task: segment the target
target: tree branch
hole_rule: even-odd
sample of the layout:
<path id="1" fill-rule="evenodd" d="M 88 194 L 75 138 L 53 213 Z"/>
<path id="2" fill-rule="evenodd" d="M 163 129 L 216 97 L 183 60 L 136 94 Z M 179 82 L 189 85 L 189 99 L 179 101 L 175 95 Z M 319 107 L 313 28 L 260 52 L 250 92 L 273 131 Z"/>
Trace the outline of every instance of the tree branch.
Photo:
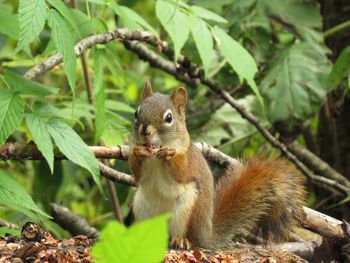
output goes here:
<path id="1" fill-rule="evenodd" d="M 127 49 L 132 51 L 137 54 L 139 58 L 150 63 L 151 66 L 162 70 L 174 76 L 179 80 L 187 84 L 192 87 L 196 87 L 197 86 L 199 82 L 195 79 L 190 78 L 189 76 L 181 73 L 173 62 L 163 59 L 156 53 L 147 48 L 143 45 L 136 41 L 123 41 L 124 45 Z"/>
<path id="2" fill-rule="evenodd" d="M 348 238 L 348 230 L 344 231 L 344 223 L 336 219 L 335 219 L 311 209 L 304 207 L 304 211 L 306 215 L 305 221 L 303 225 L 313 231 L 327 238 L 335 236 L 342 238 Z M 241 165 L 242 165 L 239 161 L 224 154 L 213 147 L 205 143 L 196 143 L 195 145 L 199 148 L 208 161 L 212 161 L 220 167 L 224 169 L 234 169 Z M 95 155 L 101 158 L 114 158 L 127 159 L 129 152 L 129 147 L 124 145 L 125 146 L 109 147 L 94 146 L 89 148 L 95 153 Z M 25 156 L 35 157 L 36 160 L 41 160 L 44 158 L 38 155 L 36 147 L 32 144 L 26 145 L 22 145 L 18 143 L 9 143 L 0 148 L 0 159 L 7 159 L 15 153 L 28 148 L 37 152 L 29 155 L 28 150 L 25 151 Z M 113 181 L 136 187 L 136 182 L 133 176 L 120 172 L 109 167 L 100 162 L 99 165 L 101 174 Z M 330 180 L 332 184 L 337 183 L 324 177 L 323 179 Z M 15 160 L 19 160 L 17 157 Z"/>
<path id="3" fill-rule="evenodd" d="M 40 152 L 34 144 L 8 143 L 0 147 L 0 160 L 43 160 L 44 158 Z M 214 163 L 220 168 L 225 169 L 232 169 L 242 164 L 239 161 L 223 153 L 211 146 L 205 143 L 194 143 L 200 149 L 207 160 Z M 121 145 L 113 147 L 90 146 L 90 148 L 97 158 L 108 159 L 116 159 L 127 160 L 129 155 L 129 146 L 125 145 Z M 317 184 L 330 191 L 337 191 L 346 194 L 350 193 L 350 188 L 343 185 L 334 180 L 316 175 L 312 175 L 312 178 Z M 55 149 L 55 159 L 65 159 L 65 157 Z"/>
<path id="4" fill-rule="evenodd" d="M 324 161 L 316 155 L 307 149 L 303 147 L 298 143 L 295 141 L 287 145 L 288 149 L 292 152 L 304 163 L 314 171 L 319 173 L 330 179 L 332 179 L 347 187 L 350 187 L 350 181 L 345 177 L 341 174 L 328 165 L 329 164 Z"/>
<path id="5" fill-rule="evenodd" d="M 293 162 L 300 171 L 310 179 L 322 186 L 331 186 L 344 194 L 349 194 L 348 188 L 333 180 L 312 174 L 298 158 L 294 154 L 290 152 L 284 144 L 278 140 L 266 129 L 261 125 L 260 121 L 256 118 L 241 105 L 226 91 L 224 87 L 216 83 L 212 80 L 208 80 L 204 78 L 203 70 L 198 67 L 181 54 L 177 60 L 178 66 L 171 62 L 165 60 L 158 56 L 158 58 L 145 47 L 141 48 L 132 47 L 133 43 L 129 43 L 126 41 L 142 41 L 157 48 L 171 60 L 174 58 L 174 51 L 169 46 L 167 42 L 157 39 L 157 37 L 146 31 L 131 31 L 127 29 L 115 29 L 115 30 L 88 37 L 82 40 L 75 45 L 75 54 L 80 56 L 81 52 L 97 44 L 104 44 L 113 40 L 117 40 L 121 41 L 134 52 L 147 61 L 151 61 L 152 65 L 157 67 L 173 75 L 181 81 L 199 81 L 204 85 L 214 92 L 220 95 L 222 99 L 239 112 L 242 117 L 246 119 L 255 126 L 258 131 L 275 147 L 279 149 L 283 155 Z M 45 72 L 51 69 L 62 62 L 62 55 L 56 54 L 45 60 L 41 63 L 27 71 L 25 76 L 30 79 L 34 79 Z"/>
<path id="6" fill-rule="evenodd" d="M 99 166 L 101 174 L 106 177 L 110 180 L 114 182 L 122 183 L 123 184 L 136 187 L 136 181 L 134 177 L 128 174 L 123 173 L 114 169 L 113 169 L 106 165 L 101 162 L 99 162 Z"/>
<path id="7" fill-rule="evenodd" d="M 114 40 L 124 41 L 125 40 L 134 40 L 143 41 L 149 43 L 153 43 L 153 45 L 158 45 L 164 47 L 167 45 L 166 42 L 160 41 L 152 34 L 146 31 L 131 31 L 127 29 L 115 29 L 115 30 L 94 35 L 85 38 L 80 41 L 75 45 L 74 49 L 76 56 L 81 56 L 82 52 L 98 44 L 105 44 Z M 56 53 L 30 69 L 25 73 L 25 77 L 29 79 L 34 80 L 46 72 L 50 70 L 56 66 L 62 63 L 62 54 Z"/>
<path id="8" fill-rule="evenodd" d="M 221 86 L 210 80 L 206 80 L 200 73 L 200 70 L 195 70 L 195 65 L 192 68 L 192 75 L 196 74 L 202 84 L 208 86 L 211 90 L 216 92 L 228 103 L 239 112 L 242 117 L 246 119 L 255 126 L 260 133 L 275 147 L 279 149 L 288 159 L 292 161 L 301 172 L 320 186 L 329 190 L 334 188 L 339 192 L 346 196 L 349 193 L 350 187 L 345 187 L 340 183 L 335 178 L 329 179 L 318 175 L 312 174 L 298 158 L 291 152 L 287 148 L 287 146 L 278 140 L 266 129 L 262 126 L 259 120 L 250 113 L 241 105 Z M 158 56 L 152 51 L 140 44 L 132 42 L 124 45 L 127 46 L 125 47 L 138 54 L 140 58 L 150 62 L 151 65 L 155 67 L 163 70 L 174 76 L 182 82 L 184 78 L 187 82 L 186 76 L 188 75 L 179 74 L 173 62 L 173 67 L 170 67 L 169 62 Z"/>
<path id="9" fill-rule="evenodd" d="M 87 221 L 83 218 L 74 213 L 66 207 L 63 206 L 55 203 L 51 203 L 51 206 L 53 210 L 52 214 L 53 214 L 54 221 L 58 224 L 63 228 L 69 231 L 71 234 L 76 235 L 85 235 L 90 238 L 95 239 L 99 238 L 99 233 L 97 229 L 89 225 Z"/>
<path id="10" fill-rule="evenodd" d="M 43 160 L 44 158 L 38 149 L 36 145 L 31 143 L 27 144 L 22 144 L 17 142 L 15 143 L 7 143 L 0 147 L 0 160 L 18 160 Z M 234 169 L 237 165 L 241 165 L 239 161 L 221 152 L 212 146 L 206 143 L 202 142 L 198 142 L 194 145 L 201 150 L 203 154 L 206 159 L 212 162 L 217 166 L 222 169 Z M 120 145 L 118 146 L 109 147 L 101 146 L 90 146 L 91 151 L 95 154 L 96 158 L 107 159 L 112 159 L 127 160 L 129 156 L 129 145 Z M 55 149 L 55 159 L 58 160 L 63 159 L 67 158 Z"/>
<path id="11" fill-rule="evenodd" d="M 10 229 L 19 230 L 21 230 L 19 226 L 8 222 L 2 219 L 0 219 L 0 227 L 6 227 Z"/>

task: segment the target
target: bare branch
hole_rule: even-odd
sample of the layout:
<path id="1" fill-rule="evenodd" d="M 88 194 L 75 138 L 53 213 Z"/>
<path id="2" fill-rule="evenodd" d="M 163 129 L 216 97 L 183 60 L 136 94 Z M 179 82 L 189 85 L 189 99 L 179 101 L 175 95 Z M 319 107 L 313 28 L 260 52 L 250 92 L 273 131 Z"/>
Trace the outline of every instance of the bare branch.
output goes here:
<path id="1" fill-rule="evenodd" d="M 8 143 L 0 147 L 0 160 L 43 160 L 44 158 L 35 145 L 33 144 Z M 226 169 L 233 169 L 241 163 L 237 160 L 224 154 L 213 147 L 205 143 L 194 143 L 203 153 L 206 159 L 221 168 Z M 108 159 L 116 159 L 127 160 L 129 153 L 129 146 L 125 145 L 114 146 L 116 147 L 89 146 L 97 158 Z M 337 181 L 317 175 L 311 174 L 311 177 L 317 184 L 330 191 L 337 191 L 346 194 L 350 193 L 350 188 L 338 183 Z M 55 150 L 55 159 L 65 159 L 65 157 L 59 152 Z"/>
<path id="2" fill-rule="evenodd" d="M 167 43 L 159 40 L 152 34 L 146 31 L 131 31 L 127 29 L 115 29 L 115 30 L 94 35 L 85 38 L 80 41 L 75 45 L 74 49 L 76 56 L 81 56 L 82 52 L 98 44 L 105 44 L 114 40 L 124 41 L 125 40 L 134 40 L 143 41 L 149 43 L 156 46 L 166 47 Z M 60 53 L 56 53 L 30 69 L 25 73 L 25 77 L 32 80 L 36 79 L 41 75 L 50 70 L 61 63 L 62 63 L 62 57 Z"/>
<path id="3" fill-rule="evenodd" d="M 314 210 L 306 207 L 304 207 L 304 211 L 306 216 L 305 221 L 303 225 L 305 228 L 309 229 L 314 232 L 317 233 L 326 238 L 330 238 L 335 236 L 342 237 L 346 237 L 346 232 L 345 234 L 342 227 L 343 223 L 343 222 Z"/>
<path id="4" fill-rule="evenodd" d="M 0 147 L 0 160 L 43 160 L 44 158 L 38 149 L 36 145 L 32 143 L 26 144 L 17 143 L 17 142 L 15 143 L 7 143 Z M 90 146 L 90 148 L 97 158 L 110 159 L 114 159 L 127 160 L 129 155 L 129 146 L 125 145 L 122 145 L 113 147 L 94 146 Z M 55 159 L 67 159 L 57 150 L 55 150 Z"/>
<path id="5" fill-rule="evenodd" d="M 19 230 L 21 230 L 21 228 L 17 225 L 10 223 L 2 219 L 0 219 L 0 227 L 6 227 L 10 229 Z"/>
<path id="6" fill-rule="evenodd" d="M 102 175 L 106 177 L 110 180 L 114 182 L 116 182 L 131 186 L 136 186 L 136 181 L 134 177 L 130 175 L 126 174 L 111 168 L 108 166 L 100 162 L 99 163 L 99 167 Z"/>
<path id="7" fill-rule="evenodd" d="M 324 161 L 316 155 L 307 149 L 308 148 L 303 147 L 295 141 L 295 142 L 288 144 L 287 145 L 288 149 L 292 152 L 304 163 L 314 171 L 317 172 L 330 179 L 332 179 L 346 186 L 346 187 L 350 187 L 350 181 L 345 177 L 341 174 L 328 165 L 329 164 Z"/>
<path id="8" fill-rule="evenodd" d="M 0 160 L 43 160 L 44 158 L 38 149 L 35 144 L 8 143 L 0 147 Z M 226 169 L 232 169 L 238 165 L 240 165 L 239 161 L 221 152 L 215 148 L 203 142 L 199 142 L 194 145 L 201 150 L 205 158 L 216 164 L 219 168 Z M 101 146 L 90 146 L 90 148 L 97 158 L 108 159 L 112 159 L 127 160 L 129 155 L 129 145 L 120 145 L 118 146 L 109 147 Z M 55 159 L 66 159 L 59 151 L 55 151 Z"/>
<path id="9" fill-rule="evenodd" d="M 99 233 L 97 229 L 89 225 L 87 221 L 83 218 L 74 213 L 66 207 L 59 205 L 55 203 L 51 203 L 51 206 L 53 210 L 53 213 L 54 221 L 58 224 L 63 228 L 69 231 L 71 234 L 76 235 L 85 235 L 89 237 L 90 238 L 95 239 L 99 237 Z"/>
<path id="10" fill-rule="evenodd" d="M 156 53 L 152 51 L 136 41 L 126 41 L 125 40 L 124 45 L 127 49 L 132 51 L 137 54 L 139 58 L 146 61 L 150 63 L 151 66 L 162 70 L 174 76 L 179 80 L 187 84 L 192 87 L 196 87 L 199 82 L 195 79 L 190 78 L 189 76 L 181 73 L 173 62 L 171 62 L 162 58 Z"/>

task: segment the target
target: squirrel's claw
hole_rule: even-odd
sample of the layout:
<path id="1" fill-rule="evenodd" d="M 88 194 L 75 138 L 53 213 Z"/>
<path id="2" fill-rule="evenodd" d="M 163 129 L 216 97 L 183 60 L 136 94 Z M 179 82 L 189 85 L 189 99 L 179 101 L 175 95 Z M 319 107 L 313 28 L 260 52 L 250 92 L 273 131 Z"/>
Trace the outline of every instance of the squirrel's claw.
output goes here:
<path id="1" fill-rule="evenodd" d="M 189 250 L 191 246 L 191 245 L 188 239 L 186 238 L 177 238 L 175 237 L 171 239 L 170 243 L 170 247 L 174 249 L 187 250 Z"/>
<path id="2" fill-rule="evenodd" d="M 176 151 L 174 148 L 162 148 L 156 153 L 156 157 L 159 159 L 164 159 L 168 161 L 172 159 L 171 158 L 175 155 Z"/>
<path id="3" fill-rule="evenodd" d="M 137 157 L 141 157 L 144 158 L 148 157 L 152 155 L 153 154 L 144 147 L 145 146 L 140 145 L 136 145 L 133 150 L 133 152 Z"/>

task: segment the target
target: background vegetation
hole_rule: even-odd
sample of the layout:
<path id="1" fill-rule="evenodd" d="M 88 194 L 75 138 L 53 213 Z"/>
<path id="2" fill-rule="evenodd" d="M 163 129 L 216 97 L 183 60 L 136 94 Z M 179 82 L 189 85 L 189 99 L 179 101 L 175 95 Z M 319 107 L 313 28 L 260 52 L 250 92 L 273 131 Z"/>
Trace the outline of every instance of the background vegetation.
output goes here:
<path id="1" fill-rule="evenodd" d="M 39 220 L 58 237 L 70 235 L 46 216 L 51 214 L 50 202 L 57 202 L 69 207 L 88 221 L 92 225 L 100 229 L 114 218 L 113 212 L 105 181 L 100 179 L 97 160 L 86 146 L 103 143 L 108 146 L 126 144 L 143 83 L 150 79 L 158 92 L 167 92 L 183 84 L 173 76 L 152 67 L 125 47 L 127 43 L 120 40 L 94 46 L 75 59 L 73 47 L 78 41 L 88 36 L 119 28 L 148 31 L 169 43 L 174 49 L 174 60 L 181 58 L 180 52 L 204 69 L 205 79 L 213 79 L 259 120 L 260 124 L 285 143 L 294 154 L 310 169 L 311 173 L 330 178 L 345 186 L 350 186 L 349 78 L 350 59 L 349 32 L 350 3 L 346 1 L 308 0 L 244 0 L 140 1 L 88 0 L 83 1 L 39 0 L 0 1 L 0 146 L 6 142 L 35 143 L 47 161 L 19 161 L 9 160 L 0 162 L 0 218 L 20 225 L 29 219 Z M 215 92 L 197 82 L 187 84 L 190 99 L 187 112 L 189 129 L 194 141 L 204 141 L 235 157 L 250 156 L 261 153 L 274 156 L 279 155 L 279 150 L 270 145 L 252 123 L 243 118 Z M 309 206 L 340 218 L 349 218 L 349 193 L 309 181 Z M 23 76 L 26 71 L 57 51 L 62 54 L 63 63 L 32 81 Z M 133 195 L 129 187 L 117 184 L 116 188 L 123 218 L 130 218 L 130 201 Z M 111 160 L 110 165 L 118 170 L 130 173 L 125 162 Z M 57 147 L 69 160 L 54 161 L 53 149 Z M 325 163 L 342 176 L 342 181 L 324 172 Z M 300 149 L 308 151 L 308 159 Z M 160 49 L 150 47 L 160 55 Z M 296 141 L 301 148 L 294 148 Z"/>

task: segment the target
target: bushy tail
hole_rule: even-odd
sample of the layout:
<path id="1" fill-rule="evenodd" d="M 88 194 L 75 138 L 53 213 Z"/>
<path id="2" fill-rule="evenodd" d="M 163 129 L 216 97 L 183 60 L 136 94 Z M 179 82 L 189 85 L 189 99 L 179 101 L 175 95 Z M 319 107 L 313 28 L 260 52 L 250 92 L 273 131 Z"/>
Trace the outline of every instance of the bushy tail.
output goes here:
<path id="1" fill-rule="evenodd" d="M 304 178 L 294 166 L 285 160 L 280 159 L 276 160 L 270 160 L 259 158 L 255 158 L 250 160 L 239 169 L 233 173 L 224 175 L 217 183 L 215 191 L 215 204 L 213 225 L 216 236 L 222 238 L 222 237 L 229 238 L 233 236 L 248 236 L 253 235 L 262 237 L 265 242 L 279 242 L 284 240 L 288 240 L 291 228 L 301 222 L 303 215 L 303 207 L 305 199 Z"/>

